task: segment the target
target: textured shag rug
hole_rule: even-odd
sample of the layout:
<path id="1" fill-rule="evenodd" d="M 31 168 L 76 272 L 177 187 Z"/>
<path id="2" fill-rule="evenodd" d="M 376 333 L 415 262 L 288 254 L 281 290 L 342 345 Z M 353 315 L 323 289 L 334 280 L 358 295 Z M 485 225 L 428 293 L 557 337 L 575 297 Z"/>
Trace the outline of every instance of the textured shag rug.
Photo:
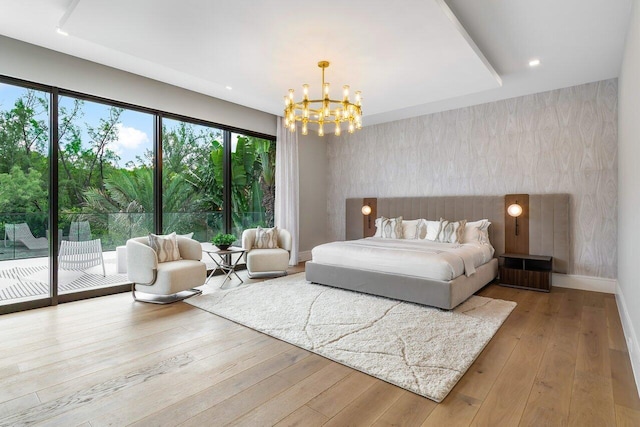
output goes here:
<path id="1" fill-rule="evenodd" d="M 197 307 L 308 350 L 438 402 L 442 401 L 470 366 L 515 307 L 515 302 L 473 296 L 453 310 L 449 311 L 313 284 L 305 280 L 304 272 L 263 282 L 250 284 L 227 290 L 206 288 L 205 293 L 184 301 Z"/>

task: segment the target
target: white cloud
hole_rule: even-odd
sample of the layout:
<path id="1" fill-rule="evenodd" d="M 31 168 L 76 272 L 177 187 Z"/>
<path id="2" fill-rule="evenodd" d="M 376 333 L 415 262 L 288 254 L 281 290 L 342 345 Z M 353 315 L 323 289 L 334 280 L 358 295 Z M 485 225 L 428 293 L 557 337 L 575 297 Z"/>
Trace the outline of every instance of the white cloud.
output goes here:
<path id="1" fill-rule="evenodd" d="M 116 126 L 118 136 L 118 140 L 114 141 L 114 145 L 119 148 L 130 149 L 135 149 L 140 145 L 148 142 L 150 137 L 144 132 L 135 128 L 125 126 L 120 123 L 119 122 Z"/>

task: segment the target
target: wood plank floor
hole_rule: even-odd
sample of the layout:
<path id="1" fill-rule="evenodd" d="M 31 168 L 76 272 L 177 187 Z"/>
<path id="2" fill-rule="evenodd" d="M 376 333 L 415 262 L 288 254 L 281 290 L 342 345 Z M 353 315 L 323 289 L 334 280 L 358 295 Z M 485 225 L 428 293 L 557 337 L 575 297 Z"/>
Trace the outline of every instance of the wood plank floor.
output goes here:
<path id="1" fill-rule="evenodd" d="M 0 316 L 0 426 L 33 425 L 67 426 L 140 425 L 194 426 L 243 425 L 313 426 L 317 425 L 498 426 L 640 426 L 640 406 L 614 295 L 557 288 L 547 294 L 490 285 L 479 294 L 518 302 L 517 307 L 447 398 L 439 404 L 367 375 L 183 303 L 162 306 L 133 302 L 129 294 L 120 294 L 19 313 Z M 290 272 L 303 271 L 301 265 Z"/>

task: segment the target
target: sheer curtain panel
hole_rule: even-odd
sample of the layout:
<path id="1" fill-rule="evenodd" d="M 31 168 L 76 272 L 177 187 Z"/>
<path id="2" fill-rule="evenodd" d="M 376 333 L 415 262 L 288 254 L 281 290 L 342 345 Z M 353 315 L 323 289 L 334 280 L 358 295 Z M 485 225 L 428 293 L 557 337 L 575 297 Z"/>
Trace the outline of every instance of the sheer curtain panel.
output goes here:
<path id="1" fill-rule="evenodd" d="M 290 132 L 284 125 L 284 118 L 279 116 L 277 126 L 276 157 L 275 197 L 274 220 L 276 226 L 288 230 L 292 236 L 292 245 L 289 265 L 293 266 L 298 263 L 299 237 L 299 190 L 298 167 L 298 134 Z"/>

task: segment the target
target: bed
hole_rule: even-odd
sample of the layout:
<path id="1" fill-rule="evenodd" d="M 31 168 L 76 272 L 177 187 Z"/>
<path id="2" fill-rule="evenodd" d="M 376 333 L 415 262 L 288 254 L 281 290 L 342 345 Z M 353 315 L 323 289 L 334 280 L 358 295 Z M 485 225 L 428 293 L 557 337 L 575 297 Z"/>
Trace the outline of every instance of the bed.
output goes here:
<path id="1" fill-rule="evenodd" d="M 354 198 L 346 200 L 345 241 L 319 245 L 312 250 L 312 260 L 306 263 L 306 279 L 312 282 L 446 309 L 454 308 L 498 276 L 498 256 L 505 253 L 505 196 L 443 196 L 441 197 L 386 198 L 370 199 Z M 463 219 L 472 220 L 483 218 L 491 222 L 487 237 L 492 247 L 491 256 L 481 249 L 472 267 L 468 270 L 469 260 L 465 264 L 464 253 L 470 251 L 466 243 L 460 248 L 451 248 L 442 243 L 426 244 L 409 240 L 397 242 L 387 239 L 367 238 L 372 235 L 372 221 L 362 215 L 361 209 L 365 201 L 374 203 L 372 217 L 384 216 L 390 218 L 401 216 L 407 219 L 419 218 L 432 219 L 441 217 L 453 220 Z M 547 194 L 542 195 L 530 195 L 528 218 L 531 233 L 528 245 L 529 253 L 553 255 L 553 272 L 567 273 L 570 256 L 569 221 L 569 194 Z M 422 265 L 432 256 L 416 253 L 418 248 L 434 251 L 434 244 L 438 251 L 444 252 L 451 263 L 449 267 L 444 266 L 442 259 L 429 266 Z"/>

